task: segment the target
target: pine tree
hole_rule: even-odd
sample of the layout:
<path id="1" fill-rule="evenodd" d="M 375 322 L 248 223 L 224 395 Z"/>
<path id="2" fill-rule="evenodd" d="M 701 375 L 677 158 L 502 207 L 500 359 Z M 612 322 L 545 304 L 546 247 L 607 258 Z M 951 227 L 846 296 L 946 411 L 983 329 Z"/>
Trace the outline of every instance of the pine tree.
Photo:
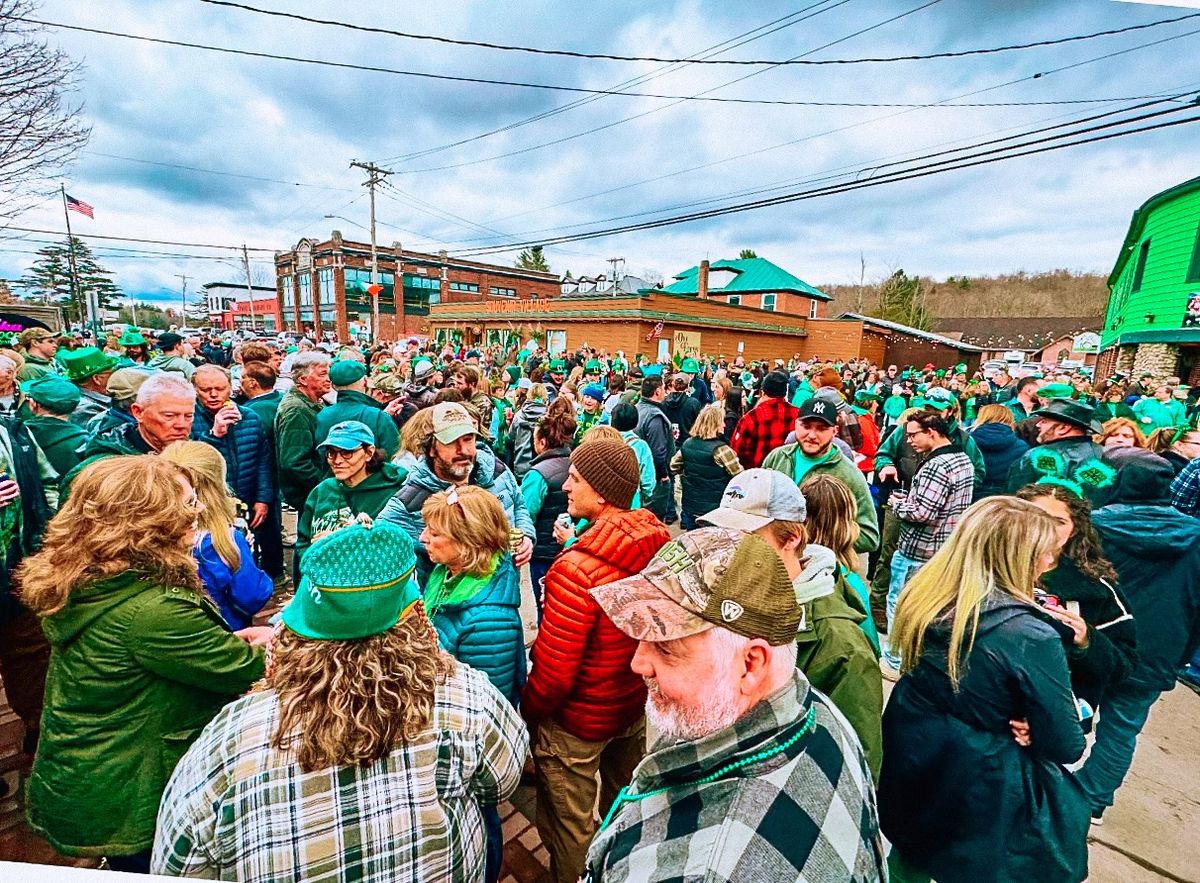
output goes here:
<path id="1" fill-rule="evenodd" d="M 86 244 L 79 237 L 71 237 L 70 242 L 45 246 L 38 251 L 38 256 L 26 275 L 15 282 L 16 286 L 24 290 L 26 296 L 54 302 L 63 307 L 68 319 L 83 323 L 87 320 L 86 298 L 89 291 L 93 291 L 100 310 L 108 309 L 114 300 L 122 296 L 121 290 L 111 279 L 112 273 L 100 265 Z M 70 272 L 70 254 L 74 259 L 77 285 L 73 295 Z"/>
<path id="2" fill-rule="evenodd" d="M 898 269 L 880 285 L 878 303 L 873 315 L 886 320 L 906 325 L 921 330 L 930 330 L 932 319 L 925 307 L 925 287 L 920 277 L 908 277 L 903 269 Z"/>
<path id="3" fill-rule="evenodd" d="M 551 271 L 543 252 L 543 246 L 534 246 L 521 252 L 518 257 L 516 266 L 523 269 L 547 272 Z"/>
<path id="4" fill-rule="evenodd" d="M 739 260 L 756 259 L 758 256 L 755 251 L 751 249 L 742 249 L 739 254 Z"/>

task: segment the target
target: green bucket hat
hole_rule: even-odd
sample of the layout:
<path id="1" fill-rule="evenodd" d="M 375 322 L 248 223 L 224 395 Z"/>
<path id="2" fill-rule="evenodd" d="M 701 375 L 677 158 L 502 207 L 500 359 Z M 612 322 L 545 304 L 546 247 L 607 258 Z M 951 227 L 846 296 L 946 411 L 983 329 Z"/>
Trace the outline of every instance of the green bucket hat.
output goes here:
<path id="1" fill-rule="evenodd" d="M 19 385 L 20 389 L 30 399 L 56 414 L 63 415 L 72 413 L 80 401 L 81 393 L 78 386 L 61 376 L 53 373 L 47 373 Z"/>
<path id="2" fill-rule="evenodd" d="M 82 347 L 75 350 L 62 350 L 56 356 L 65 371 L 68 380 L 77 383 L 102 372 L 114 370 L 118 361 L 117 357 L 104 354 L 98 347 Z"/>
<path id="3" fill-rule="evenodd" d="M 416 562 L 413 542 L 402 528 L 387 522 L 354 523 L 323 537 L 312 544 L 302 560 L 300 586 L 295 596 L 282 613 L 282 621 L 293 633 L 315 640 L 357 640 L 386 632 L 416 608 L 421 596 L 413 574 Z"/>
<path id="4" fill-rule="evenodd" d="M 1038 397 L 1044 400 L 1057 399 L 1073 399 L 1076 391 L 1070 384 L 1062 383 L 1052 383 L 1044 386 L 1036 392 Z"/>
<path id="5" fill-rule="evenodd" d="M 124 347 L 140 346 L 148 344 L 145 338 L 139 331 L 133 330 L 127 330 L 121 336 L 117 345 Z"/>
<path id="6" fill-rule="evenodd" d="M 695 358 L 689 357 L 683 359 L 679 369 L 682 373 L 697 374 L 700 372 L 699 364 Z"/>

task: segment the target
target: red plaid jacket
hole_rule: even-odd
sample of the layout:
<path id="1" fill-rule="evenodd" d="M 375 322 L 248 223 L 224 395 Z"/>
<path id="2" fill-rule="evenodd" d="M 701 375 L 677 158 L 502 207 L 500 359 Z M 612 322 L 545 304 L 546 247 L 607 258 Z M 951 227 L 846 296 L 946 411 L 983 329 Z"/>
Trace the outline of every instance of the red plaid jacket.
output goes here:
<path id="1" fill-rule="evenodd" d="M 744 468 L 759 468 L 766 457 L 772 450 L 784 444 L 787 436 L 793 430 L 800 410 L 788 402 L 785 397 L 763 399 L 740 419 L 734 431 L 730 444 Z"/>

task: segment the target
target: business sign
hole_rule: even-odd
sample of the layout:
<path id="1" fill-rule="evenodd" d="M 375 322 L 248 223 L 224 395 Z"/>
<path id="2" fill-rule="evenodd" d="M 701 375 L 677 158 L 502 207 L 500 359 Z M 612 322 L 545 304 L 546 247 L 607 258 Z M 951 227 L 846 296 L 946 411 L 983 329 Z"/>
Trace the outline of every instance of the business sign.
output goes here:
<path id="1" fill-rule="evenodd" d="M 1095 353 L 1099 352 L 1100 342 L 1100 335 L 1093 332 L 1084 332 L 1073 338 L 1072 344 L 1072 352 L 1083 353 Z"/>
<path id="2" fill-rule="evenodd" d="M 18 333 L 31 328 L 41 328 L 50 330 L 48 326 L 43 322 L 21 314 L 8 312 L 0 312 L 0 332 Z"/>
<path id="3" fill-rule="evenodd" d="M 681 358 L 698 355 L 700 348 L 700 332 L 683 330 L 675 330 L 673 336 L 673 353 Z"/>
<path id="4" fill-rule="evenodd" d="M 1189 294 L 1187 306 L 1182 325 L 1184 327 L 1200 327 L 1200 292 L 1193 292 Z"/>
<path id="5" fill-rule="evenodd" d="M 530 298 L 529 299 L 503 300 L 486 300 L 484 309 L 489 313 L 505 314 L 514 313 L 536 313 L 548 310 L 549 298 Z"/>

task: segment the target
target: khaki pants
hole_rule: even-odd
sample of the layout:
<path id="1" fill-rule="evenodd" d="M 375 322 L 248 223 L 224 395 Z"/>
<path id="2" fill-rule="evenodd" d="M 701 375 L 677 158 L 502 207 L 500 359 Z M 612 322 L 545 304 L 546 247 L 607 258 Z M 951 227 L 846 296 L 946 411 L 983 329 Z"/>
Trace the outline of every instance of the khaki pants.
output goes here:
<path id="1" fill-rule="evenodd" d="M 881 529 L 880 552 L 876 565 L 874 577 L 871 582 L 871 596 L 883 598 L 887 596 L 891 577 L 891 560 L 897 546 L 901 527 L 901 521 L 895 517 L 890 506 L 884 508 L 884 517 Z"/>
<path id="2" fill-rule="evenodd" d="M 583 872 L 588 848 L 598 827 L 600 814 L 607 813 L 619 790 L 631 781 L 633 770 L 645 754 L 646 740 L 645 719 L 641 718 L 624 732 L 609 740 L 598 742 L 585 741 L 569 733 L 551 719 L 539 724 L 532 749 L 536 775 L 536 826 L 549 854 L 551 878 L 558 883 L 576 883 Z"/>

